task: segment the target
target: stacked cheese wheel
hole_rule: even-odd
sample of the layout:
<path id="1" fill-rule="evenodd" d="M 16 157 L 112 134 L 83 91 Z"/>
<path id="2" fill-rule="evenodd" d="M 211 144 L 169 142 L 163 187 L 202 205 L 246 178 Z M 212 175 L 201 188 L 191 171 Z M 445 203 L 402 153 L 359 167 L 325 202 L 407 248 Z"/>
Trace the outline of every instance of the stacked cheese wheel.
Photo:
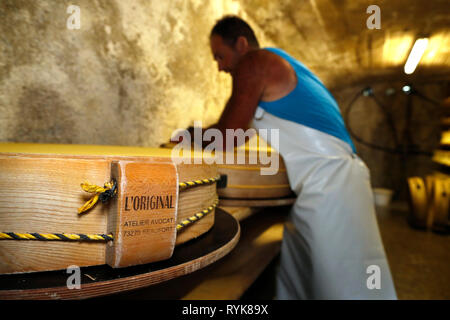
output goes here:
<path id="1" fill-rule="evenodd" d="M 290 187 L 286 168 L 282 157 L 278 154 L 276 150 L 269 145 L 259 136 L 255 135 L 244 144 L 236 148 L 232 151 L 220 152 L 203 152 L 203 157 L 212 157 L 217 165 L 219 174 L 226 176 L 226 187 L 218 189 L 218 193 L 221 199 L 242 199 L 255 200 L 277 199 L 292 196 L 293 193 Z M 174 148 L 176 143 L 169 143 L 162 146 L 166 148 Z"/>

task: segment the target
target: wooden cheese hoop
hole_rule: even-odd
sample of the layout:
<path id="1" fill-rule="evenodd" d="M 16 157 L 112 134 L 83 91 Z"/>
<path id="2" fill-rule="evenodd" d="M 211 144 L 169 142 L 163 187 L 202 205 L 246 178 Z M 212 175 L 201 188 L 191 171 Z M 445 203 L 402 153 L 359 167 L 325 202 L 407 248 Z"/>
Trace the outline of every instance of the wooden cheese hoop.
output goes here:
<path id="1" fill-rule="evenodd" d="M 167 161 L 171 154 L 165 149 L 110 146 L 39 144 L 20 144 L 0 143 L 0 232 L 16 232 L 105 234 L 107 226 L 107 213 L 110 205 L 98 204 L 87 213 L 79 216 L 76 211 L 90 196 L 79 187 L 86 178 L 99 185 L 109 181 L 111 162 L 120 160 L 135 161 Z M 86 266 L 101 265 L 105 263 L 105 242 L 40 241 L 34 240 L 0 240 L 0 274 L 43 271 L 64 269 L 71 265 Z M 179 191 L 177 223 L 209 207 L 217 198 L 216 186 L 214 182 Z M 178 177 L 180 182 L 217 177 L 217 169 L 214 165 L 181 163 L 177 165 Z M 210 214 L 177 233 L 176 246 L 206 233 L 214 224 L 214 209 Z"/>
<path id="2" fill-rule="evenodd" d="M 218 152 L 214 154 L 219 174 L 226 176 L 226 187 L 217 190 L 219 196 L 224 205 L 229 206 L 254 206 L 256 207 L 286 205 L 295 202 L 295 195 L 291 189 L 288 178 L 287 171 L 283 158 L 261 138 L 255 135 L 253 142 L 248 141 L 246 144 L 234 149 L 233 162 L 228 160 L 231 152 Z M 263 174 L 263 171 L 271 168 L 271 164 L 264 163 L 261 157 L 265 157 L 276 158 L 278 162 L 278 168 L 273 168 L 274 174 Z M 175 147 L 176 143 L 166 143 L 160 147 L 171 149 Z M 247 199 L 251 204 L 244 204 Z M 195 145 L 192 145 L 192 149 L 195 149 Z"/>
<path id="3" fill-rule="evenodd" d="M 226 206 L 233 207 L 250 207 L 250 208 L 269 207 L 288 206 L 294 204 L 297 198 L 293 196 L 283 198 L 273 199 L 235 199 L 221 198 L 218 205 L 228 207 Z"/>

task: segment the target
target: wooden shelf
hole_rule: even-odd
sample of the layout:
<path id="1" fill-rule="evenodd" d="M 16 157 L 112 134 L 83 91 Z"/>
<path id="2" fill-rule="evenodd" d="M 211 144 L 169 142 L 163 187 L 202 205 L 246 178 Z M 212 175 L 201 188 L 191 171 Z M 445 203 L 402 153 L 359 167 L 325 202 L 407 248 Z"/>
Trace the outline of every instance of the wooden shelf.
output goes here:
<path id="1" fill-rule="evenodd" d="M 440 144 L 444 146 L 449 146 L 450 144 L 450 130 L 446 130 L 448 131 L 442 131 L 441 137 Z"/>
<path id="2" fill-rule="evenodd" d="M 445 117 L 441 119 L 441 126 L 445 128 L 450 128 L 450 117 Z"/>
<path id="3" fill-rule="evenodd" d="M 241 236 L 239 242 L 233 250 L 224 258 L 205 268 L 188 275 L 162 283 L 138 290 L 101 298 L 105 299 L 175 299 L 198 300 L 230 300 L 239 299 L 277 255 L 280 251 L 284 222 L 290 207 L 274 207 L 264 209 L 254 213 L 241 222 Z"/>
<path id="4" fill-rule="evenodd" d="M 442 165 L 446 166 L 450 166 L 450 150 L 435 150 L 432 159 L 433 161 Z"/>

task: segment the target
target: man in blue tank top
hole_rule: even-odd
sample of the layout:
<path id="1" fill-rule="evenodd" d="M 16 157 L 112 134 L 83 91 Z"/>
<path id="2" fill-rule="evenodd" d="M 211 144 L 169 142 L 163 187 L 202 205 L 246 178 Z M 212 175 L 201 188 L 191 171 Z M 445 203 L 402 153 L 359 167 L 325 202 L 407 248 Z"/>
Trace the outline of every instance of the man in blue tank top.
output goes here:
<path id="1" fill-rule="evenodd" d="M 290 186 L 297 195 L 297 200 L 291 211 L 284 230 L 279 271 L 277 277 L 277 299 L 396 299 L 395 290 L 376 221 L 368 169 L 356 154 L 355 147 L 346 128 L 336 101 L 320 80 L 300 62 L 296 60 L 280 49 L 272 48 L 261 49 L 252 29 L 246 22 L 235 16 L 226 16 L 217 22 L 210 34 L 210 47 L 220 70 L 231 74 L 233 83 L 232 93 L 218 122 L 212 126 L 225 134 L 226 129 L 246 129 L 250 127 L 279 130 L 280 140 L 279 151 L 286 165 Z M 370 270 L 379 270 L 379 278 L 370 278 Z"/>

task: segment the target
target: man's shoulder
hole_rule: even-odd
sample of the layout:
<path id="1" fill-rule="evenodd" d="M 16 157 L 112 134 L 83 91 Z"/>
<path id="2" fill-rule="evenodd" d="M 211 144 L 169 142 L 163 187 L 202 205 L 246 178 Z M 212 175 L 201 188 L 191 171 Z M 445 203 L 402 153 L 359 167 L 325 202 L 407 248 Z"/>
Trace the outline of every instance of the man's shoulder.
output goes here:
<path id="1" fill-rule="evenodd" d="M 265 49 L 256 49 L 251 51 L 250 51 L 243 57 L 243 61 L 249 63 L 265 63 L 269 62 L 274 59 L 277 55 L 270 51 Z"/>
<path id="2" fill-rule="evenodd" d="M 267 50 L 263 49 L 256 49 L 247 53 L 242 58 L 238 65 L 238 71 L 246 73 L 252 72 L 253 73 L 265 73 L 276 64 L 281 63 L 282 59 L 275 54 Z"/>
<path id="3" fill-rule="evenodd" d="M 276 100 L 286 95 L 296 87 L 297 83 L 297 78 L 295 70 L 288 60 L 287 60 L 281 55 L 272 51 L 263 49 L 258 49 L 247 53 L 241 61 L 240 65 L 237 69 L 236 78 L 238 81 L 247 82 L 258 83 L 262 84 L 264 91 L 262 94 L 263 101 L 269 101 Z"/>

